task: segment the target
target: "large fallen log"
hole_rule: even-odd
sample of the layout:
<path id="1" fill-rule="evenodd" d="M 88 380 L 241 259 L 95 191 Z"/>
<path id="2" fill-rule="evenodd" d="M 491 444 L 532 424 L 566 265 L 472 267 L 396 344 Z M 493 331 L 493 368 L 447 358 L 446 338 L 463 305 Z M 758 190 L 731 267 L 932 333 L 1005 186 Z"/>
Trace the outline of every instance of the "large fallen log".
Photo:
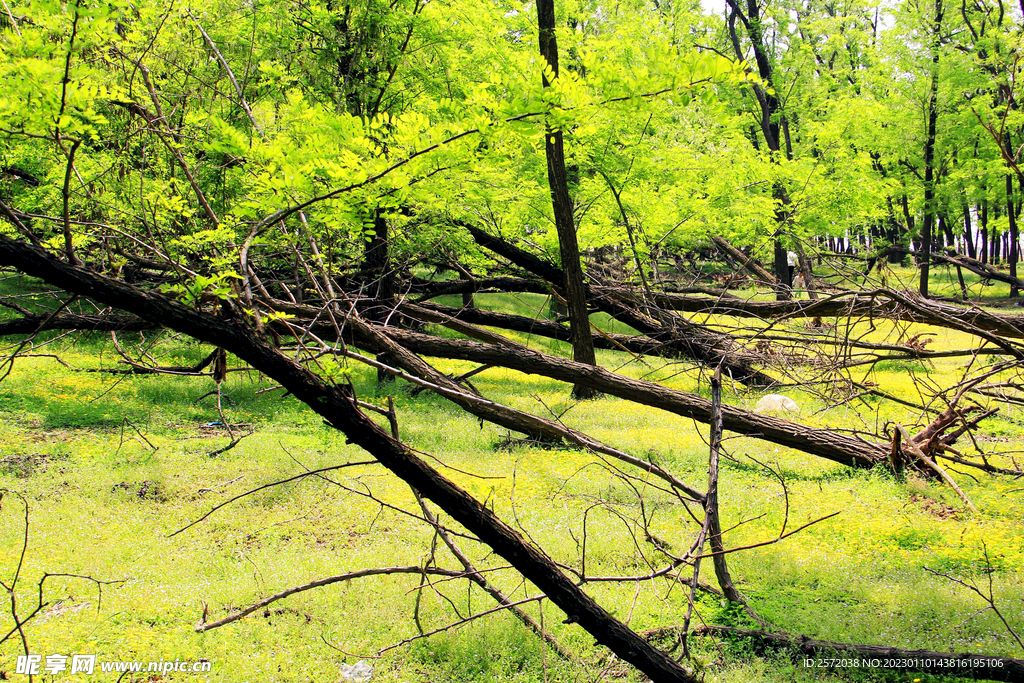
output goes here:
<path id="1" fill-rule="evenodd" d="M 570 341 L 568 328 L 556 322 L 490 311 L 478 308 L 458 308 L 425 302 L 419 306 L 431 311 L 476 325 L 483 325 L 564 341 Z M 639 355 L 649 355 L 675 358 L 679 357 L 678 351 L 670 346 L 644 335 L 627 335 L 594 330 L 592 336 L 595 348 L 614 350 L 622 350 Z"/>
<path id="2" fill-rule="evenodd" d="M 873 290 L 840 292 L 818 300 L 759 301 L 708 291 L 714 296 L 698 296 L 668 291 L 652 291 L 651 304 L 664 310 L 766 320 L 777 320 L 782 318 L 869 317 L 906 321 L 965 331 L 974 334 L 974 329 L 1009 338 L 1024 339 L 1024 315 L 986 311 L 978 307 L 965 307 L 930 299 L 923 299 L 913 292 L 877 289 Z M 590 290 L 596 301 L 635 298 L 635 293 L 623 287 L 590 284 Z M 505 291 L 543 293 L 550 291 L 550 285 L 525 278 L 507 278 Z M 438 286 L 436 292 L 455 294 L 474 290 L 470 281 L 454 281 L 444 290 Z M 995 270 L 992 277 L 1004 281 L 1009 282 L 1009 277 Z M 423 300 L 438 294 L 426 294 Z M 537 259 L 540 268 L 546 264 Z"/>
<path id="3" fill-rule="evenodd" d="M 654 302 L 657 306 L 677 311 L 773 320 L 784 318 L 847 317 L 885 318 L 926 324 L 963 331 L 972 334 L 987 333 L 1004 337 L 1024 339 L 1024 315 L 1012 314 L 995 314 L 977 307 L 967 308 L 923 298 L 911 292 L 876 289 L 865 291 L 841 293 L 817 300 L 759 301 L 730 298 L 715 299 L 706 297 L 661 293 L 654 293 Z M 608 288 L 615 295 L 617 288 Z M 596 288 L 596 293 L 600 294 L 603 288 Z"/>
<path id="4" fill-rule="evenodd" d="M 382 333 L 418 355 L 464 360 L 504 367 L 529 374 L 536 374 L 572 384 L 582 383 L 600 392 L 664 410 L 705 423 L 710 423 L 712 413 L 710 401 L 698 395 L 669 388 L 656 383 L 627 377 L 605 369 L 542 353 L 520 345 L 510 347 L 459 339 L 446 339 L 416 332 L 394 328 L 381 328 Z M 726 429 L 735 433 L 762 439 L 857 468 L 869 468 L 888 462 L 888 446 L 824 429 L 815 428 L 723 404 L 723 422 Z M 325 325 L 322 332 L 329 333 Z"/>
<path id="5" fill-rule="evenodd" d="M 701 626 L 690 632 L 689 637 L 706 636 L 744 640 L 760 650 L 780 650 L 789 652 L 794 660 L 808 668 L 827 670 L 837 668 L 869 669 L 878 672 L 884 670 L 906 671 L 962 677 L 973 679 L 1021 683 L 1024 679 L 1024 660 L 972 653 L 957 653 L 907 649 L 894 647 L 814 640 L 803 636 L 794 636 L 721 626 Z M 644 633 L 648 638 L 655 639 L 669 635 L 675 636 L 675 629 L 658 629 Z M 838 666 L 845 659 L 846 666 Z"/>
<path id="6" fill-rule="evenodd" d="M 198 311 L 168 298 L 89 271 L 57 259 L 44 250 L 0 235 L 0 265 L 9 266 L 68 291 L 116 307 L 233 353 L 276 381 L 391 471 L 437 505 L 506 560 L 568 615 L 568 621 L 584 628 L 599 642 L 658 682 L 692 681 L 696 679 L 665 653 L 654 647 L 602 608 L 547 556 L 471 495 L 439 473 L 400 441 L 394 439 L 360 410 L 345 386 L 331 385 L 276 349 L 271 341 L 260 336 L 247 323 L 248 318 L 228 301 L 221 302 L 221 317 Z"/>
<path id="7" fill-rule="evenodd" d="M 978 259 L 958 253 L 948 248 L 942 251 L 932 251 L 929 255 L 932 262 L 956 266 L 971 271 L 986 280 L 995 280 L 1024 289 L 1024 280 L 1012 276 L 1008 273 L 999 270 L 990 264 L 984 263 Z M 867 263 L 865 274 L 869 273 L 875 262 L 891 254 L 898 254 L 901 258 L 906 254 L 920 259 L 924 254 L 898 245 L 893 245 L 881 251 L 864 257 L 856 255 L 841 255 L 845 258 L 865 259 Z"/>
<path id="8" fill-rule="evenodd" d="M 616 296 L 597 296 L 588 285 L 588 302 L 641 333 L 674 349 L 677 353 L 713 367 L 720 365 L 733 380 L 746 384 L 765 386 L 775 385 L 775 380 L 751 365 L 749 354 L 743 354 L 741 346 L 728 335 L 710 329 L 679 316 L 667 316 L 670 320 L 657 320 Z M 509 260 L 518 266 L 548 281 L 557 289 L 564 280 L 561 270 L 546 261 L 472 225 L 464 225 L 478 244 Z"/>
<path id="9" fill-rule="evenodd" d="M 962 390 L 946 410 L 904 445 L 902 462 L 919 464 L 920 458 L 919 448 L 923 447 L 938 453 L 952 445 L 965 433 L 973 429 L 980 421 L 997 411 L 989 410 L 969 421 L 964 418 L 974 409 L 958 409 L 956 405 L 962 395 Z M 484 347 L 498 349 L 508 360 L 479 360 L 485 365 L 495 365 L 568 381 L 554 368 L 564 359 L 539 352 L 500 336 L 498 344 L 467 323 L 460 323 L 454 328 L 473 337 L 484 338 Z M 707 423 L 714 423 L 715 415 L 712 403 L 694 394 L 669 389 L 659 384 L 629 378 L 598 368 L 600 373 L 589 371 L 590 375 L 601 374 L 605 381 L 627 380 L 640 383 L 640 387 L 673 392 L 673 397 L 678 400 L 669 407 L 653 398 L 639 399 L 635 396 L 636 387 L 621 386 L 606 393 L 667 410 Z M 757 421 L 764 419 L 775 420 L 785 425 L 785 431 L 791 436 L 800 433 L 806 434 L 811 428 L 733 407 L 727 407 L 731 412 L 735 424 L 743 425 L 746 431 L 729 428 L 739 433 L 761 438 L 792 447 L 855 467 L 869 468 L 879 464 L 876 455 L 868 455 L 858 462 L 836 458 L 833 454 L 808 449 L 772 435 L 771 424 Z M 850 441 L 845 443 L 869 444 L 888 452 L 888 446 L 844 436 Z M 461 356 L 439 354 L 431 351 L 423 351 L 422 347 L 416 352 L 446 357 L 468 359 Z M 922 473 L 939 473 L 935 465 L 930 464 Z M 464 340 L 438 340 L 450 347 Z M 390 327 L 383 332 L 391 336 L 403 334 L 401 330 L 392 332 Z M 962 424 L 956 430 L 946 433 L 958 419 Z M 570 380 L 574 385 L 587 382 L 583 377 Z M 815 430 L 834 436 L 840 436 L 827 430 Z M 574 363 L 574 367 L 591 368 L 592 366 Z M 475 352 L 467 348 L 462 351 L 467 355 Z M 703 412 L 705 406 L 709 412 L 706 418 Z M 888 462 L 892 462 L 892 453 L 888 454 Z M 422 308 L 414 305 L 414 309 L 425 312 Z M 422 341 L 425 336 L 414 332 Z M 531 370 L 523 369 L 528 364 Z M 477 358 L 487 357 L 484 353 Z"/>
<path id="10" fill-rule="evenodd" d="M 656 383 L 627 377 L 602 368 L 539 352 L 502 337 L 496 342 L 493 334 L 473 331 L 467 322 L 459 330 L 486 341 L 482 342 L 460 339 L 449 339 L 398 328 L 359 324 L 346 326 L 346 340 L 374 353 L 384 350 L 375 335 L 382 334 L 417 355 L 462 360 L 503 367 L 531 374 L 536 374 L 572 384 L 582 383 L 600 392 L 672 412 L 708 424 L 712 418 L 712 402 L 698 395 L 668 388 Z M 723 426 L 733 432 L 773 442 L 853 467 L 868 469 L 888 462 L 888 445 L 882 444 L 749 411 L 733 406 L 723 405 Z M 314 333 L 327 339 L 337 335 L 333 324 L 319 319 L 313 326 Z M 274 301 L 281 309 L 304 315 L 309 321 L 316 309 Z M 518 431 L 526 430 L 513 426 Z"/>

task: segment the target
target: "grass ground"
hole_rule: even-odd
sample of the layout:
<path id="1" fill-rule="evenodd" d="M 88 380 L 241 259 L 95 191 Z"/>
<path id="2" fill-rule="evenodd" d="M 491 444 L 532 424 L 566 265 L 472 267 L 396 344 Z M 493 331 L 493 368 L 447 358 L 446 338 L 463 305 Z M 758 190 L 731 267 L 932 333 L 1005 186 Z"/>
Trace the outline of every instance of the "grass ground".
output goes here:
<path id="1" fill-rule="evenodd" d="M 292 399 L 255 374 L 233 371 L 224 385 L 228 420 L 253 426 L 254 434 L 224 454 L 208 455 L 228 442 L 214 407 L 210 378 L 111 375 L 89 371 L 117 362 L 106 335 L 61 338 L 38 352 L 58 355 L 70 368 L 49 357 L 21 358 L 0 385 L 0 487 L 9 491 L 0 508 L 0 578 L 8 582 L 17 569 L 24 532 L 24 510 L 14 491 L 28 501 L 29 534 L 17 595 L 24 615 L 44 572 L 80 574 L 124 582 L 97 589 L 82 578 L 52 577 L 46 583 L 47 606 L 24 630 L 33 653 L 98 655 L 101 660 L 211 660 L 212 673 L 138 677 L 139 681 L 334 682 L 340 668 L 416 633 L 417 576 L 367 578 L 303 593 L 218 630 L 194 632 L 205 608 L 211 620 L 281 589 L 364 567 L 424 564 L 433 540 L 429 528 L 379 503 L 410 508 L 410 490 L 371 464 L 267 489 L 227 506 L 182 533 L 171 535 L 226 499 L 266 483 L 316 468 L 367 458 Z M 978 597 L 925 569 L 993 585 L 999 609 L 1018 632 L 1024 631 L 1024 487 L 1007 478 L 957 476 L 981 513 L 970 514 L 947 488 L 919 479 L 898 480 L 881 471 L 858 471 L 749 438 L 727 440 L 732 459 L 723 462 L 721 497 L 728 546 L 774 538 L 787 518 L 788 529 L 833 512 L 840 514 L 784 541 L 731 556 L 733 574 L 757 611 L 784 630 L 823 639 L 1023 657 L 1005 628 Z M 640 514 L 635 493 L 593 456 L 578 451 L 499 447 L 505 435 L 432 395 L 415 395 L 403 384 L 377 388 L 374 373 L 356 365 L 347 370 L 361 398 L 381 405 L 394 396 L 403 439 L 446 464 L 444 472 L 525 530 L 558 560 L 579 565 L 583 515 L 587 511 L 587 573 L 636 574 L 645 572 L 624 519 Z M 374 663 L 374 681 L 591 681 L 608 665 L 607 677 L 637 679 L 591 647 L 592 640 L 551 605 L 527 609 L 582 658 L 577 664 L 561 662 L 511 617 L 502 614 L 393 650 Z M 651 455 L 700 488 L 706 477 L 706 425 L 612 398 L 571 405 L 567 387 L 546 379 L 493 368 L 473 378 L 486 396 L 528 411 L 561 414 L 567 423 L 628 452 Z M 941 680 L 932 676 L 852 670 L 823 674 L 726 643 L 728 664 L 707 669 L 707 681 Z M 681 623 L 687 602 L 681 590 L 647 582 L 636 587 L 594 583 L 591 593 L 636 629 Z M 829 410 L 813 394 L 792 390 L 806 424 L 843 428 L 920 422 L 920 417 L 898 404 L 873 398 Z M 928 362 L 894 362 L 864 370 L 866 378 L 897 397 L 916 399 L 920 379 L 945 387 L 961 376 L 964 358 Z M 481 591 L 448 581 L 422 593 L 418 618 L 426 631 L 491 604 Z M 706 377 L 687 366 L 599 351 L 603 365 L 707 395 Z M 678 548 L 687 545 L 696 527 L 679 504 L 652 489 L 643 491 L 653 533 Z M 979 443 L 1020 451 L 1024 419 L 1019 409 L 1005 406 L 981 428 Z M 195 363 L 209 351 L 165 334 L 155 352 L 163 365 Z M 541 297 L 481 296 L 489 308 L 526 314 L 544 309 Z M 750 623 L 705 595 L 697 605 L 698 620 L 744 626 Z M 967 348 L 973 341 L 956 332 L 911 326 L 903 334 L 934 333 L 930 349 Z M 14 636 L 0 646 L 0 680 L 28 680 L 13 672 L 21 644 Z M 498 569 L 488 575 L 516 599 L 532 594 L 511 571 Z M 725 400 L 752 408 L 759 395 L 729 386 Z M 484 567 L 502 565 L 468 540 L 465 548 Z M 538 348 L 565 355 L 566 345 L 519 336 Z M 137 349 L 153 340 L 119 334 L 122 347 Z M 708 662 L 718 657 L 710 643 L 697 642 L 697 655 Z M 894 330 L 879 322 L 864 338 L 883 339 Z M 445 372 L 468 371 L 470 364 L 436 361 Z M 9 613 L 0 613 L 0 632 L 13 627 Z M 438 549 L 438 564 L 455 568 L 454 560 Z M 994 301 L 1006 295 L 997 285 L 984 293 Z M 624 331 L 606 319 L 594 318 L 605 330 Z M 943 293 L 955 293 L 955 278 L 938 286 Z M 118 674 L 97 674 L 93 680 L 117 680 Z M 896 270 L 889 277 L 910 279 L 911 272 Z"/>

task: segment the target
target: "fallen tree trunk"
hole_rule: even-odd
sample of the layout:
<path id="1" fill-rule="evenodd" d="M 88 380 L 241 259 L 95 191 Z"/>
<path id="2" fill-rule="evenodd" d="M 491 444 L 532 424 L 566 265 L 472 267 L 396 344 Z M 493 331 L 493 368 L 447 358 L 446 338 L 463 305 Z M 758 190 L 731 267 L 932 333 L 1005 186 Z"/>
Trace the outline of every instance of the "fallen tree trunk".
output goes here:
<path id="1" fill-rule="evenodd" d="M 592 288 L 587 286 L 588 301 L 614 318 L 659 342 L 671 347 L 681 355 L 694 359 L 711 367 L 722 365 L 723 369 L 734 381 L 760 386 L 775 385 L 775 380 L 751 366 L 749 356 L 743 358 L 740 345 L 728 335 L 714 331 L 678 316 L 670 316 L 670 320 L 657 321 L 617 296 L 601 295 L 595 296 Z M 511 261 L 516 265 L 545 279 L 557 288 L 565 280 L 560 270 L 551 264 L 501 239 L 470 225 L 465 226 L 478 244 Z"/>
<path id="2" fill-rule="evenodd" d="M 358 409 L 355 399 L 343 386 L 331 385 L 276 349 L 270 341 L 258 335 L 229 301 L 221 301 L 223 317 L 203 313 L 158 294 L 154 294 L 58 260 L 44 250 L 0 236 L 0 265 L 9 266 L 68 291 L 112 305 L 210 344 L 227 349 L 279 383 L 357 445 L 373 455 L 381 464 L 435 503 L 507 561 L 568 615 L 568 622 L 580 624 L 599 642 L 658 682 L 695 681 L 694 677 L 668 656 L 612 616 L 570 579 L 553 561 L 480 502 L 431 467 L 404 444 L 396 440 Z"/>
<path id="3" fill-rule="evenodd" d="M 648 405 L 708 424 L 711 416 L 710 401 L 691 393 L 670 389 L 657 384 L 625 377 L 600 368 L 581 367 L 569 360 L 540 353 L 502 338 L 502 345 L 441 338 L 396 328 L 380 328 L 383 334 L 415 354 L 495 365 L 568 382 L 588 381 L 605 393 Z M 724 406 L 726 428 L 736 433 L 762 439 L 857 468 L 869 468 L 888 461 L 888 446 L 748 411 L 732 406 Z M 510 413 L 501 416 L 488 407 L 468 407 L 463 400 L 459 405 L 477 416 L 510 429 L 543 438 L 566 441 L 617 457 L 595 445 L 595 441 L 572 436 L 562 425 L 494 403 Z M 447 384 L 452 381 L 435 382 L 437 371 L 432 368 L 427 372 L 403 361 L 398 365 L 411 374 L 436 384 Z M 360 334 L 358 338 L 348 337 L 358 346 L 374 353 L 386 351 L 385 347 L 368 335 Z M 318 309 L 275 301 L 281 309 L 312 316 Z M 337 335 L 332 323 L 321 321 L 314 326 L 315 332 L 326 339 Z M 120 320 L 131 326 L 152 329 L 160 325 L 124 315 Z M 55 316 L 60 329 L 76 329 L 76 316 Z M 455 394 L 468 395 L 452 382 L 450 388 Z"/>
<path id="4" fill-rule="evenodd" d="M 502 292 L 524 292 L 544 294 L 550 294 L 551 286 L 538 280 L 515 277 L 501 276 L 468 280 L 428 281 L 414 279 L 411 284 L 411 293 L 417 296 L 416 302 L 426 301 L 439 296 L 493 291 Z"/>
<path id="5" fill-rule="evenodd" d="M 448 339 L 403 329 L 372 325 L 354 319 L 348 327 L 347 340 L 375 354 L 384 350 L 378 335 L 384 335 L 414 354 L 476 362 L 548 377 L 572 384 L 584 383 L 597 391 L 678 414 L 705 423 L 712 422 L 712 402 L 695 394 L 668 388 L 656 383 L 630 378 L 601 368 L 542 353 L 502 337 L 499 343 L 488 343 L 459 339 Z M 793 448 L 849 466 L 866 469 L 888 462 L 888 446 L 725 405 L 722 410 L 724 427 L 731 431 Z M 329 338 L 335 331 L 332 324 L 322 321 L 313 326 L 317 334 Z M 513 424 L 485 417 L 521 432 L 525 423 Z M 290 310 L 311 314 L 309 310 L 275 301 Z M 463 324 L 462 331 L 477 336 L 469 324 Z M 544 420 L 531 415 L 529 420 Z"/>
<path id="6" fill-rule="evenodd" d="M 678 311 L 770 320 L 790 317 L 799 318 L 826 317 L 875 317 L 927 324 L 976 334 L 980 331 L 1005 337 L 1024 339 L 1024 315 L 991 313 L 978 308 L 965 308 L 931 300 L 924 300 L 912 293 L 878 289 L 866 291 L 844 293 L 817 300 L 757 301 L 732 298 L 724 299 L 663 293 L 654 293 L 654 301 L 657 306 Z"/>
<path id="7" fill-rule="evenodd" d="M 664 410 L 705 423 L 710 423 L 712 413 L 710 401 L 698 395 L 668 388 L 656 383 L 630 378 L 604 369 L 541 353 L 520 345 L 513 348 L 458 339 L 447 339 L 396 328 L 383 328 L 381 332 L 411 351 L 420 355 L 463 360 L 500 366 L 573 384 L 583 383 L 603 393 Z M 868 468 L 887 462 L 889 446 L 752 412 L 733 406 L 723 405 L 723 426 L 732 432 L 765 440 L 802 451 L 853 467 Z"/>
<path id="8" fill-rule="evenodd" d="M 1024 289 L 1024 280 L 1003 272 L 988 264 L 983 263 L 979 260 L 946 249 L 946 252 L 932 252 L 931 256 L 932 262 L 943 263 L 963 268 L 972 272 L 985 279 L 994 280 Z"/>
<path id="9" fill-rule="evenodd" d="M 597 307 L 619 321 L 629 325 L 667 348 L 680 357 L 691 358 L 709 367 L 722 367 L 724 373 L 734 380 L 744 384 L 760 387 L 767 387 L 777 384 L 775 379 L 755 368 L 754 363 L 757 356 L 744 352 L 741 346 L 729 335 L 715 331 L 681 317 L 655 310 L 656 319 L 641 312 L 634 296 L 631 292 L 628 296 L 596 296 L 592 300 Z"/>
<path id="10" fill-rule="evenodd" d="M 350 316 L 345 322 L 355 335 L 355 344 L 375 354 L 383 354 L 412 375 L 422 381 L 425 386 L 481 419 L 541 439 L 558 442 L 563 441 L 625 462 L 662 479 L 679 492 L 697 501 L 703 501 L 703 494 L 654 463 L 613 448 L 583 433 L 565 426 L 559 422 L 514 409 L 464 391 L 451 379 L 388 337 L 385 333 L 355 316 Z M 367 363 L 386 370 L 381 364 L 364 359 Z"/>
<path id="11" fill-rule="evenodd" d="M 906 649 L 893 647 L 813 640 L 803 636 L 794 636 L 720 626 L 702 626 L 693 630 L 689 636 L 709 636 L 744 640 L 763 650 L 778 650 L 789 651 L 795 660 L 810 668 L 832 668 L 830 660 L 828 665 L 819 660 L 852 659 L 850 667 L 910 671 L 933 674 L 957 676 L 979 680 L 1014 682 L 1024 681 L 1024 660 L 970 653 L 956 653 Z M 674 635 L 674 630 L 659 630 L 644 633 L 651 639 L 661 635 Z"/>
<path id="12" fill-rule="evenodd" d="M 530 318 L 523 316 L 495 312 L 477 308 L 458 308 L 434 304 L 419 304 L 422 308 L 473 324 L 499 328 L 564 341 L 570 341 L 568 328 L 556 322 Z M 644 335 L 627 335 L 594 330 L 592 335 L 595 348 L 626 351 L 638 355 L 649 355 L 676 358 L 680 355 L 675 348 Z"/>
<path id="13" fill-rule="evenodd" d="M 720 252 L 729 260 L 739 267 L 745 269 L 753 275 L 760 281 L 766 284 L 773 285 L 776 283 L 776 278 L 772 275 L 752 258 L 745 254 L 723 238 L 719 236 L 711 236 L 711 241 Z"/>
<path id="14" fill-rule="evenodd" d="M 417 355 L 463 360 L 508 368 L 530 374 L 536 374 L 572 384 L 586 384 L 597 391 L 678 414 L 705 423 L 710 423 L 712 416 L 712 402 L 698 395 L 668 388 L 656 383 L 630 378 L 601 368 L 542 353 L 502 337 L 499 343 L 488 343 L 459 339 L 447 339 L 404 329 L 357 324 L 348 326 L 347 340 L 372 352 L 379 352 L 381 347 L 375 333 L 380 333 Z M 762 439 L 809 453 L 852 467 L 868 469 L 888 461 L 888 446 L 725 405 L 722 410 L 724 427 L 733 432 Z M 337 332 L 331 323 L 320 321 L 313 327 L 316 333 L 326 338 Z M 276 301 L 285 309 L 310 315 L 311 310 Z M 473 329 L 462 329 L 470 335 L 487 338 L 489 333 L 477 334 Z"/>

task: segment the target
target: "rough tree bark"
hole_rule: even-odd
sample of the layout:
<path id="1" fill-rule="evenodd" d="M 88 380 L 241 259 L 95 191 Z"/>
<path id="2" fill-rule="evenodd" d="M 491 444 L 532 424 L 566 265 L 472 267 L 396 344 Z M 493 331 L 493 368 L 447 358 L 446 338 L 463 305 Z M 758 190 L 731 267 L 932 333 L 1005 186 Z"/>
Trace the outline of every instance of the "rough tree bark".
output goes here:
<path id="1" fill-rule="evenodd" d="M 936 213 L 935 188 L 935 167 L 934 158 L 938 112 L 939 50 L 940 29 L 943 15 L 942 0 L 935 0 L 935 12 L 932 27 L 932 52 L 929 96 L 927 110 L 927 127 L 924 152 L 925 173 L 924 178 L 924 214 L 921 233 L 921 245 L 919 261 L 920 274 L 919 291 L 922 297 L 929 297 L 928 283 L 932 246 L 932 236 Z"/>
<path id="2" fill-rule="evenodd" d="M 705 423 L 711 420 L 711 401 L 698 395 L 668 388 L 659 384 L 620 375 L 600 367 L 577 363 L 571 360 L 548 355 L 525 347 L 511 349 L 468 340 L 450 339 L 394 328 L 385 328 L 382 332 L 411 351 L 420 355 L 465 360 L 504 367 L 530 374 L 536 374 L 572 384 L 583 383 L 600 392 L 657 408 Z M 822 429 L 815 428 L 726 405 L 723 409 L 723 425 L 730 431 L 776 443 L 853 467 L 870 468 L 888 460 L 888 446 Z"/>
<path id="3" fill-rule="evenodd" d="M 546 124 L 545 145 L 548 176 L 556 229 L 558 236 L 563 274 L 562 283 L 569 312 L 574 361 L 592 365 L 597 363 L 590 332 L 585 289 L 579 251 L 573 206 L 569 191 L 564 154 L 563 131 Z M 557 78 L 559 71 L 558 51 L 555 30 L 555 15 L 554 0 L 537 0 L 540 53 L 550 67 L 552 74 Z M 572 392 L 573 397 L 579 399 L 593 399 L 598 394 L 586 386 L 574 385 Z M 544 88 L 551 87 L 545 72 L 542 77 Z"/>
<path id="4" fill-rule="evenodd" d="M 729 260 L 748 271 L 760 281 L 773 286 L 776 284 L 776 279 L 766 270 L 751 257 L 746 256 L 745 254 L 723 238 L 719 236 L 712 236 L 711 239 L 716 248 Z"/>

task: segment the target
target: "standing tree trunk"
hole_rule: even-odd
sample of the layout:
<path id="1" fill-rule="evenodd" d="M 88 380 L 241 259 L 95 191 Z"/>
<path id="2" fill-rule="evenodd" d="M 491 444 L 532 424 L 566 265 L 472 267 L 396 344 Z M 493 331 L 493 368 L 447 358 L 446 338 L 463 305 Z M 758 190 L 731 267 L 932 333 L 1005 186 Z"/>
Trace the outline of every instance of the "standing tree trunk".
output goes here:
<path id="1" fill-rule="evenodd" d="M 378 302 L 377 306 L 383 309 L 390 309 L 389 303 L 396 297 L 397 289 L 394 274 L 391 269 L 390 258 L 389 228 L 387 220 L 383 216 L 380 209 L 375 209 L 373 234 L 366 242 L 364 253 L 364 267 L 371 281 L 371 287 Z"/>
<path id="2" fill-rule="evenodd" d="M 545 136 L 545 147 L 550 191 L 563 271 L 565 275 L 565 290 L 570 321 L 574 361 L 595 365 L 596 360 L 590 328 L 572 201 L 569 192 L 564 153 L 563 131 L 547 126 Z M 554 0 L 537 0 L 540 53 L 550 67 L 553 74 L 556 78 L 559 72 L 557 43 L 555 33 L 555 15 Z M 580 400 L 594 398 L 599 395 L 588 387 L 578 384 L 573 387 L 572 396 Z M 544 88 L 550 87 L 550 83 L 546 74 L 542 76 Z"/>
<path id="3" fill-rule="evenodd" d="M 937 102 L 938 94 L 939 34 L 943 15 L 942 0 L 936 0 L 933 28 L 932 63 L 927 113 L 928 117 L 924 154 L 925 171 L 924 184 L 924 215 L 921 234 L 920 278 L 919 289 L 922 297 L 928 298 L 928 283 L 932 236 L 936 210 L 935 201 L 935 178 L 934 157 L 938 111 Z"/>
<path id="4" fill-rule="evenodd" d="M 988 199 L 984 198 L 978 208 L 980 240 L 979 254 L 981 262 L 986 265 L 989 261 L 988 216 Z"/>
<path id="5" fill-rule="evenodd" d="M 709 541 L 712 552 L 714 569 L 720 587 L 726 600 L 730 602 L 746 605 L 745 599 L 733 582 L 727 564 L 718 504 L 718 474 L 720 450 L 723 434 L 723 422 L 721 404 L 721 388 L 720 369 L 716 371 L 711 383 L 712 391 L 712 412 L 710 426 L 710 448 L 708 478 L 708 490 L 704 502 Z"/>
<path id="6" fill-rule="evenodd" d="M 990 240 L 990 260 L 993 265 L 998 263 L 1000 258 L 1000 249 L 1001 233 L 994 224 L 991 228 Z M 994 220 L 998 221 L 1001 216 L 1001 203 L 997 201 L 992 203 L 991 208 Z"/>
<path id="7" fill-rule="evenodd" d="M 1010 272 L 1011 277 L 1016 278 L 1017 274 L 1018 247 L 1019 239 L 1016 213 L 1014 209 L 1013 186 L 1013 181 L 1011 176 L 1007 175 L 1005 180 L 1006 186 L 1007 211 L 1009 223 L 1008 248 L 1004 251 L 1009 262 Z M 1020 297 L 1019 289 L 1015 284 L 1011 284 L 1010 297 Z M 1012 153 L 1008 137 L 1006 143 L 1007 149 Z"/>
<path id="8" fill-rule="evenodd" d="M 737 32 L 737 19 L 742 23 L 754 53 L 754 58 L 760 78 L 766 83 L 767 89 L 755 83 L 752 88 L 760 109 L 759 120 L 762 133 L 773 160 L 777 161 L 779 155 L 783 153 L 783 137 L 785 142 L 785 154 L 787 159 L 792 159 L 792 148 L 787 119 L 782 110 L 782 105 L 774 90 L 773 70 L 762 28 L 761 8 L 756 0 L 746 0 L 745 8 L 740 6 L 740 0 L 726 0 L 728 12 L 728 28 L 737 59 L 744 61 L 745 57 Z M 789 300 L 792 296 L 792 284 L 789 272 L 787 253 L 781 239 L 791 215 L 791 200 L 780 180 L 773 185 L 773 194 L 779 206 L 775 214 L 776 227 L 774 245 L 775 290 L 777 301 Z M 755 135 L 754 147 L 758 148 Z"/>
<path id="9" fill-rule="evenodd" d="M 972 259 L 976 258 L 977 253 L 972 226 L 972 220 L 969 205 L 966 201 L 962 201 L 962 210 L 964 222 L 964 236 L 967 254 Z"/>
<path id="10" fill-rule="evenodd" d="M 776 284 L 776 300 L 783 301 L 791 298 L 792 280 L 790 276 L 788 255 L 786 250 L 782 244 L 781 240 L 777 239 L 774 242 L 773 264 L 775 272 Z"/>
<path id="11" fill-rule="evenodd" d="M 953 231 L 952 226 L 945 215 L 938 215 L 938 224 L 940 232 L 944 237 L 946 247 L 955 254 L 962 253 L 958 250 L 956 236 Z M 962 297 L 966 300 L 968 296 L 967 288 L 963 276 L 962 268 L 959 262 L 955 262 L 955 267 Z"/>

